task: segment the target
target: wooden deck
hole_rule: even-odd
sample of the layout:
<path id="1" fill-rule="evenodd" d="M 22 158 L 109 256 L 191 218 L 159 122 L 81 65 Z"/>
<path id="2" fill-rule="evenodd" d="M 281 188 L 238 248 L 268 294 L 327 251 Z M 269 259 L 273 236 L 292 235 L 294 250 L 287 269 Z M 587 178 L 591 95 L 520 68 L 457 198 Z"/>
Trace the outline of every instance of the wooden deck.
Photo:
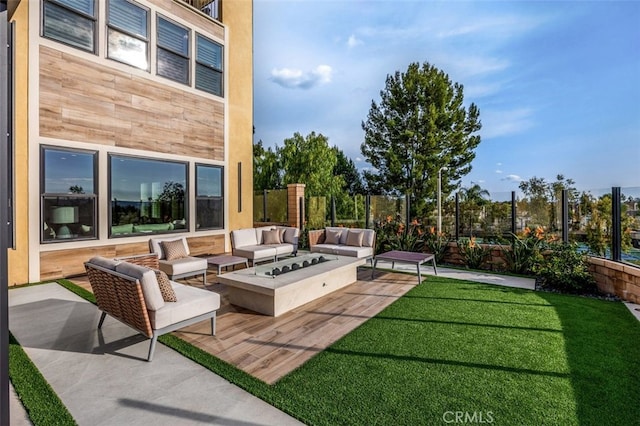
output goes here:
<path id="1" fill-rule="evenodd" d="M 417 284 L 415 276 L 377 271 L 375 280 L 371 280 L 371 269 L 360 268 L 357 281 L 353 284 L 275 318 L 260 314 L 229 304 L 226 295 L 226 287 L 222 284 L 209 284 L 206 289 L 220 293 L 222 302 L 217 319 L 217 336 L 210 336 L 210 323 L 206 321 L 175 332 L 177 336 L 267 383 L 272 384 L 307 361 L 316 354 L 370 318 L 374 316 Z M 88 279 L 84 276 L 71 279 L 77 284 L 90 290 Z M 202 281 L 196 278 L 180 281 L 195 286 L 202 287 Z M 207 278 L 208 283 L 215 283 L 215 273 L 210 272 Z"/>

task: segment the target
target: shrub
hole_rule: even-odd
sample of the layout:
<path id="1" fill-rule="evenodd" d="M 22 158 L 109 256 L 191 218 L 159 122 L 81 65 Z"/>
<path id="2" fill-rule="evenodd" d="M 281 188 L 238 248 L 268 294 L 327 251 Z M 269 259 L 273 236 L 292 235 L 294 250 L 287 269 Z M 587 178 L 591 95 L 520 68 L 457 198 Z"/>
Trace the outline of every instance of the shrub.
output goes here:
<path id="1" fill-rule="evenodd" d="M 375 223 L 377 253 L 393 250 L 397 250 L 417 252 L 422 252 L 424 247 L 424 243 L 421 237 L 423 233 L 422 229 L 419 223 L 415 219 L 407 228 L 399 218 L 393 219 L 390 215 L 385 220 Z"/>
<path id="2" fill-rule="evenodd" d="M 534 269 L 537 274 L 541 278 L 543 287 L 553 288 L 562 291 L 574 293 L 591 293 L 596 291 L 595 280 L 588 270 L 588 264 L 587 255 L 579 251 L 577 244 L 563 243 L 551 244 L 549 250 L 544 254 L 544 258 Z"/>
<path id="3" fill-rule="evenodd" d="M 424 235 L 424 246 L 426 250 L 430 253 L 434 255 L 436 263 L 441 264 L 448 248 L 449 239 L 445 233 L 439 232 L 441 233 L 436 232 L 435 227 L 430 227 Z"/>
<path id="4" fill-rule="evenodd" d="M 467 239 L 468 238 L 461 239 L 456 242 L 459 252 L 463 259 L 465 266 L 471 269 L 481 269 L 486 259 L 491 253 L 490 249 L 482 246 L 476 242 L 475 238 L 472 237 Z"/>
<path id="5" fill-rule="evenodd" d="M 539 227 L 532 232 L 527 226 L 522 235 L 512 234 L 513 238 L 513 242 L 509 248 L 500 245 L 501 250 L 506 261 L 508 271 L 519 274 L 532 274 L 534 266 L 541 260 L 541 249 L 545 244 L 544 230 Z"/>

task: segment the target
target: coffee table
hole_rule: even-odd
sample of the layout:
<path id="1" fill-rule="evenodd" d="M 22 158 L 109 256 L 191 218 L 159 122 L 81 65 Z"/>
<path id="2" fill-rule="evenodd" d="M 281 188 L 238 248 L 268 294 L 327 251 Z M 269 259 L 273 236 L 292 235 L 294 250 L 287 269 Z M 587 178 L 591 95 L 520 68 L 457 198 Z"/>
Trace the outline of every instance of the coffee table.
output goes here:
<path id="1" fill-rule="evenodd" d="M 434 254 L 402 251 L 395 250 L 376 255 L 374 259 L 372 271 L 372 278 L 373 278 L 378 260 L 392 261 L 392 270 L 394 267 L 396 262 L 412 264 L 416 265 L 418 276 L 418 285 L 422 282 L 421 278 L 420 265 L 425 262 L 431 260 L 434 270 L 436 276 L 437 272 Z"/>
<path id="2" fill-rule="evenodd" d="M 220 275 L 223 267 L 234 266 L 240 264 L 244 264 L 248 269 L 248 259 L 243 257 L 230 255 L 220 255 L 207 258 L 207 263 L 209 267 L 217 267 L 217 275 Z"/>

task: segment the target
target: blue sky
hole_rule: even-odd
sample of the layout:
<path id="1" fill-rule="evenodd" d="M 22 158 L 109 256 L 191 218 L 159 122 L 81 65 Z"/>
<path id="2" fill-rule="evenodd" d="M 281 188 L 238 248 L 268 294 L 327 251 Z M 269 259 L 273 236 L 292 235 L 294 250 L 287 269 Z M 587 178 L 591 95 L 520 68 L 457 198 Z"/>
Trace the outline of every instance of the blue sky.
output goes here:
<path id="1" fill-rule="evenodd" d="M 483 126 L 471 173 L 461 180 L 464 187 L 476 182 L 496 196 L 518 188 L 518 182 L 536 176 L 553 182 L 559 172 L 575 180 L 577 189 L 594 191 L 615 186 L 640 188 L 640 1 L 553 1 L 463 1 L 323 0 L 254 0 L 254 103 L 255 141 L 261 140 L 268 146 L 283 145 L 283 140 L 298 132 L 305 135 L 313 131 L 328 136 L 330 145 L 336 145 L 362 169 L 367 167 L 359 150 L 364 137 L 360 122 L 366 119 L 372 100 L 379 101 L 387 74 L 405 70 L 411 62 L 428 62 L 447 73 L 452 81 L 464 85 L 465 102 L 478 105 Z"/>

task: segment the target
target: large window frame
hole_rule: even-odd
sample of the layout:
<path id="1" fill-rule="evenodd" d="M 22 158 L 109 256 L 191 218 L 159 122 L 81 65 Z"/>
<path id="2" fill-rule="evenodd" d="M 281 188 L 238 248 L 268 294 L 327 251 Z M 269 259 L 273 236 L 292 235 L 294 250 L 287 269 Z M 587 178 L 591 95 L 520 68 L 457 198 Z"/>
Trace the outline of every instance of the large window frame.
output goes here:
<path id="1" fill-rule="evenodd" d="M 40 242 L 44 244 L 66 242 L 78 240 L 93 240 L 98 238 L 98 158 L 98 151 L 85 150 L 45 145 L 41 145 L 40 152 L 40 195 Z M 78 166 L 60 167 L 64 172 L 60 174 L 59 182 L 64 182 L 64 186 L 75 181 L 65 192 L 61 187 L 60 183 L 56 185 L 48 183 L 47 179 L 55 173 L 54 165 L 48 163 L 49 153 L 51 153 L 51 162 L 56 155 L 61 162 L 65 160 L 67 155 L 71 157 L 82 156 L 90 157 L 91 165 L 87 175 L 73 175 L 74 171 L 78 170 Z M 86 181 L 90 178 L 92 187 L 85 192 L 84 186 L 78 184 Z"/>
<path id="2" fill-rule="evenodd" d="M 108 153 L 108 197 L 109 201 L 108 214 L 108 232 L 109 238 L 119 238 L 143 235 L 163 234 L 189 231 L 189 162 L 149 157 L 135 156 L 117 153 Z M 133 175 L 126 176 L 128 191 L 132 194 L 137 191 L 136 199 L 124 199 L 115 197 L 114 192 L 123 190 L 114 184 L 114 179 L 124 177 L 114 172 L 116 162 L 131 162 L 125 169 L 144 174 L 144 178 Z M 158 176 L 170 176 L 172 171 L 166 171 L 162 173 L 150 172 L 163 164 L 173 167 L 178 166 L 182 168 L 183 176 L 176 182 L 169 180 L 153 182 Z M 131 189 L 137 186 L 136 190 Z"/>
<path id="3" fill-rule="evenodd" d="M 82 0 L 43 0 L 41 3 L 41 35 L 46 38 L 60 42 L 69 46 L 95 54 L 96 54 L 97 38 L 97 8 L 96 0 L 87 0 L 84 2 L 88 9 L 83 10 L 79 8 L 83 2 Z M 81 30 L 90 31 L 90 43 L 82 43 Z M 54 18 L 56 14 L 63 19 L 57 20 Z M 73 37 L 74 34 L 79 37 Z"/>
<path id="4" fill-rule="evenodd" d="M 157 75 L 191 87 L 191 29 L 184 26 L 160 14 L 157 14 L 156 21 L 156 73 Z M 180 41 L 170 39 L 171 31 L 176 35 L 182 31 L 183 33 L 182 37 L 187 39 Z M 182 63 L 183 72 L 172 72 L 172 66 L 179 62 Z M 186 48 L 186 52 L 181 50 L 180 44 Z M 184 79 L 178 76 L 185 74 Z M 167 26 L 163 27 L 163 21 Z M 171 61 L 175 62 L 172 65 Z M 163 28 L 166 30 L 164 33 Z"/>
<path id="5" fill-rule="evenodd" d="M 107 41 L 107 58 L 141 69 L 146 71 L 150 70 L 150 9 L 130 0 L 109 0 L 107 7 L 106 37 Z M 141 62 L 139 53 L 142 48 L 145 56 Z M 131 13 L 122 13 L 128 8 Z"/>
<path id="6" fill-rule="evenodd" d="M 196 189 L 195 205 L 196 213 L 196 231 L 224 229 L 226 217 L 225 218 L 224 197 L 224 167 L 210 164 L 195 163 Z M 203 172 L 208 169 L 217 172 L 218 176 L 218 182 L 212 182 L 207 180 L 207 173 Z M 219 212 L 219 217 L 215 219 L 215 212 Z"/>

